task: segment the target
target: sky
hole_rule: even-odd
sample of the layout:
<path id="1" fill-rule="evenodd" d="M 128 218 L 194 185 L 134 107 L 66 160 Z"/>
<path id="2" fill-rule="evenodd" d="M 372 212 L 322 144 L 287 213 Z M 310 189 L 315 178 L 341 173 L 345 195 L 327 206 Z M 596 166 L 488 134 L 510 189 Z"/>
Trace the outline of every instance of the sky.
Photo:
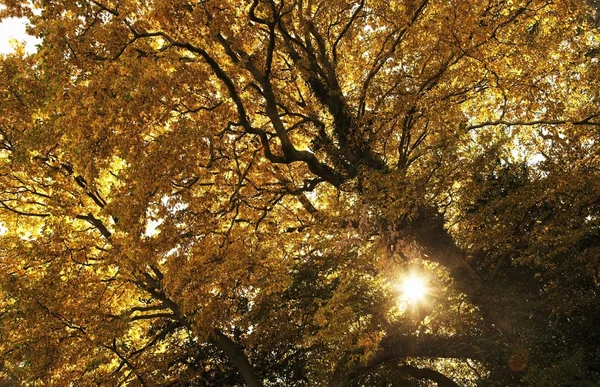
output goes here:
<path id="1" fill-rule="evenodd" d="M 35 52 L 37 43 L 40 41 L 26 34 L 25 29 L 26 19 L 22 18 L 8 18 L 1 21 L 0 24 L 0 54 L 8 54 L 14 52 L 14 50 L 11 45 L 11 40 L 22 41 L 26 42 L 26 52 L 30 53 Z"/>
<path id="2" fill-rule="evenodd" d="M 14 50 L 11 45 L 11 40 L 22 41 L 26 42 L 26 51 L 30 53 L 34 52 L 36 49 L 35 45 L 38 43 L 38 39 L 33 38 L 25 33 L 25 26 L 26 22 L 25 19 L 12 18 L 8 18 L 0 21 L 0 54 L 8 54 L 14 52 Z M 0 221 L 0 235 L 3 235 L 7 231 L 4 225 Z"/>

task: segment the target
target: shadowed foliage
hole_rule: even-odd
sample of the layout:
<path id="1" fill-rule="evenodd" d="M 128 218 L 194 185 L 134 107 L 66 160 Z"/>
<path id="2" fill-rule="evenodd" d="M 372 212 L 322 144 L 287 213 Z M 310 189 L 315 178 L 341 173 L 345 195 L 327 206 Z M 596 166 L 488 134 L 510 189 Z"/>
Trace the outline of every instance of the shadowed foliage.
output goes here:
<path id="1" fill-rule="evenodd" d="M 0 61 L 0 385 L 279 386 L 506 386 L 591 386 L 600 383 L 599 291 L 600 269 L 600 107 L 598 103 L 600 40 L 593 4 L 575 0 L 398 0 L 113 1 L 1 1 L 0 17 L 27 17 L 29 33 L 42 39 L 35 53 L 26 55 L 22 46 Z M 420 303 L 402 298 L 402 280 L 410 274 L 426 280 L 427 293 Z"/>

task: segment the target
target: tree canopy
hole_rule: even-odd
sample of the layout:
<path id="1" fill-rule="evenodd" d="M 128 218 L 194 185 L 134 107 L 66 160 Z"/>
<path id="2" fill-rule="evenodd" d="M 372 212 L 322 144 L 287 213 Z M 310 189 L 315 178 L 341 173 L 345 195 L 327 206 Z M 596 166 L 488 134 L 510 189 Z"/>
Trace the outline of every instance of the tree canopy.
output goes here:
<path id="1" fill-rule="evenodd" d="M 2 1 L 1 17 L 27 17 L 30 34 L 42 39 L 36 52 L 27 56 L 22 48 L 0 58 L 0 379 L 5 385 L 278 386 L 500 385 L 591 386 L 600 383 L 600 146 L 600 38 L 594 4 L 576 0 L 328 0 Z M 426 294 L 411 298 L 403 293 L 403 280 L 423 281 Z"/>

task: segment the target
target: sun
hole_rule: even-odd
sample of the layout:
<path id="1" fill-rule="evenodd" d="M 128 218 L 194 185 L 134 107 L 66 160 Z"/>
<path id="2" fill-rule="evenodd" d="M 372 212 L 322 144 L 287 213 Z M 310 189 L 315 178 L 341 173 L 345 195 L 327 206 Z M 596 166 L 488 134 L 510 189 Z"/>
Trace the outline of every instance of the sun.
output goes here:
<path id="1" fill-rule="evenodd" d="M 410 303 L 416 303 L 423 300 L 427 292 L 426 282 L 423 278 L 418 276 L 414 274 L 412 274 L 403 280 L 401 287 L 402 293 L 402 299 Z"/>

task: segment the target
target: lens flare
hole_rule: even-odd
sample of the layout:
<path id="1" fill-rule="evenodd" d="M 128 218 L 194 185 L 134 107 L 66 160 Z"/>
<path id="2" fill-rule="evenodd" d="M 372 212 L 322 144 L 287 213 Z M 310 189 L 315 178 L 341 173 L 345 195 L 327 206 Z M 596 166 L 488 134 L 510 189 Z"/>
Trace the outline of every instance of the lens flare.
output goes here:
<path id="1" fill-rule="evenodd" d="M 424 279 L 415 275 L 412 275 L 404 279 L 401 287 L 402 291 L 402 299 L 410 303 L 416 303 L 423 300 L 427 292 L 426 283 Z"/>

